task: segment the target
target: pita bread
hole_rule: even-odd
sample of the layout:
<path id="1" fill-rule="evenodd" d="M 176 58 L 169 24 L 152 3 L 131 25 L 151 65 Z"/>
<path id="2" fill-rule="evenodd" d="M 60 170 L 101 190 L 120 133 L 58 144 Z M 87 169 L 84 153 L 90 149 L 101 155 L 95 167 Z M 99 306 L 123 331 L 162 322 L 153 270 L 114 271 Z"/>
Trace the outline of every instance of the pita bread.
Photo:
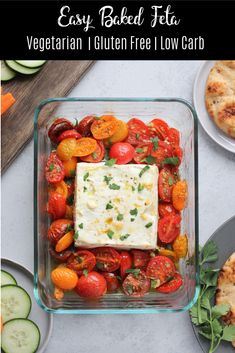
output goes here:
<path id="1" fill-rule="evenodd" d="M 206 86 L 205 99 L 207 109 L 209 114 L 217 126 L 226 133 L 226 134 L 235 139 L 235 59 L 230 61 L 217 61 L 214 66 L 211 70 L 208 77 Z"/>
<path id="2" fill-rule="evenodd" d="M 230 312 L 224 317 L 223 318 L 224 323 L 227 325 L 235 324 L 235 252 L 234 252 L 225 263 L 221 270 L 220 271 L 218 278 L 216 297 L 216 304 L 226 304 L 230 305 Z M 235 348 L 235 341 L 231 342 Z"/>

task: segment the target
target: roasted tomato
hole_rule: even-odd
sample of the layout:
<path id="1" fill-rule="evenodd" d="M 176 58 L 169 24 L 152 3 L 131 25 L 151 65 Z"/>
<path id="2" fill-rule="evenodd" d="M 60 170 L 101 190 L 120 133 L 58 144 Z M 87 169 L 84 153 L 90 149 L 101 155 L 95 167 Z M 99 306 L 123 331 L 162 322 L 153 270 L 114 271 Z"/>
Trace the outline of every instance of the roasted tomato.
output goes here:
<path id="1" fill-rule="evenodd" d="M 159 196 L 161 200 L 167 202 L 171 202 L 172 196 L 172 191 L 174 183 L 174 176 L 168 168 L 163 168 L 160 172 L 159 174 L 158 187 Z"/>
<path id="2" fill-rule="evenodd" d="M 58 267 L 52 271 L 51 274 L 51 279 L 54 285 L 59 288 L 65 290 L 70 290 L 74 289 L 77 283 L 78 279 L 76 272 L 68 268 L 64 267 Z"/>
<path id="3" fill-rule="evenodd" d="M 123 121 L 121 120 L 117 120 L 117 127 L 115 132 L 112 136 L 105 140 L 105 144 L 108 146 L 114 143 L 119 142 L 120 142 L 126 139 L 128 135 L 128 128 L 127 124 Z"/>
<path id="4" fill-rule="evenodd" d="M 87 250 L 78 250 L 70 256 L 67 262 L 67 267 L 72 269 L 77 272 L 78 276 L 82 275 L 84 270 L 87 270 L 88 272 L 92 271 L 95 266 L 96 262 L 96 259 L 93 253 Z"/>
<path id="5" fill-rule="evenodd" d="M 180 288 L 183 283 L 182 278 L 182 277 L 179 273 L 175 273 L 173 278 L 169 281 L 165 283 L 159 287 L 156 288 L 157 293 L 158 292 L 165 293 L 169 293 L 174 292 Z"/>
<path id="6" fill-rule="evenodd" d="M 181 216 L 176 214 L 177 215 L 174 215 L 166 216 L 159 220 L 158 225 L 158 232 L 159 240 L 163 243 L 172 243 L 175 239 L 180 233 L 180 228 Z"/>
<path id="7" fill-rule="evenodd" d="M 132 145 L 128 143 L 124 142 L 119 142 L 114 144 L 113 144 L 111 148 L 109 153 L 109 157 L 112 159 L 116 159 L 116 164 L 126 164 L 130 162 L 133 159 L 135 151 Z"/>
<path id="8" fill-rule="evenodd" d="M 63 140 L 62 140 L 57 147 L 57 151 L 56 151 L 58 156 L 61 160 L 62 161 L 67 161 L 71 159 L 75 154 L 74 153 L 77 147 L 77 141 L 79 141 L 82 139 L 77 140 L 74 138 L 67 138 Z"/>
<path id="9" fill-rule="evenodd" d="M 57 183 L 64 179 L 65 174 L 64 167 L 61 161 L 58 157 L 55 151 L 53 151 L 48 158 L 45 169 L 45 174 L 46 178 L 49 183 Z"/>
<path id="10" fill-rule="evenodd" d="M 148 251 L 137 250 L 137 249 L 135 250 L 131 250 L 131 253 L 133 257 L 133 265 L 135 268 L 144 269 L 142 270 L 146 269 L 148 263 L 150 259 L 150 255 Z"/>
<path id="11" fill-rule="evenodd" d="M 63 237 L 66 233 L 73 229 L 73 221 L 66 219 L 58 219 L 51 223 L 51 224 L 48 230 L 48 238 L 51 243 L 51 244 L 55 246 L 59 239 Z"/>
<path id="12" fill-rule="evenodd" d="M 69 257 L 72 253 L 72 250 L 67 249 L 64 251 L 60 252 L 56 252 L 52 246 L 49 249 L 49 251 L 52 257 L 61 262 L 66 262 Z"/>
<path id="13" fill-rule="evenodd" d="M 82 157 L 80 157 L 81 161 L 86 162 L 92 163 L 96 163 L 101 162 L 104 158 L 105 151 L 103 142 L 102 141 L 98 141 L 100 142 L 97 142 L 97 146 L 95 151 L 89 155 Z"/>
<path id="14" fill-rule="evenodd" d="M 107 291 L 107 284 L 105 278 L 100 274 L 94 271 L 90 272 L 85 275 L 82 275 L 79 279 L 75 288 L 75 290 L 79 296 L 92 299 L 98 298 L 104 295 Z"/>
<path id="15" fill-rule="evenodd" d="M 175 209 L 171 203 L 161 202 L 158 207 L 159 212 L 159 216 L 162 218 L 166 216 L 177 214 L 179 214 L 179 212 Z"/>
<path id="16" fill-rule="evenodd" d="M 104 272 L 103 275 L 107 283 L 107 292 L 109 293 L 113 293 L 118 291 L 119 287 L 120 286 L 119 281 L 117 277 L 114 273 Z"/>
<path id="17" fill-rule="evenodd" d="M 146 144 L 138 144 L 135 148 L 135 152 L 133 158 L 134 162 L 138 164 L 142 164 L 145 163 L 144 160 L 148 155 L 150 155 L 151 150 L 151 146 L 153 146 L 149 143 L 144 143 Z"/>
<path id="18" fill-rule="evenodd" d="M 120 276 L 121 276 L 123 280 L 127 274 L 126 275 L 126 270 L 130 269 L 132 266 L 132 258 L 129 252 L 127 251 L 123 251 L 120 253 L 121 257 L 120 272 Z"/>
<path id="19" fill-rule="evenodd" d="M 77 141 L 76 147 L 74 151 L 73 156 L 80 157 L 88 156 L 89 155 L 96 151 L 97 147 L 97 142 L 95 139 L 87 137 L 84 137 L 78 140 Z"/>
<path id="20" fill-rule="evenodd" d="M 174 146 L 178 146 L 180 143 L 180 135 L 178 130 L 174 128 L 170 128 L 168 131 L 167 135 L 166 140 L 167 141 Z"/>
<path id="21" fill-rule="evenodd" d="M 63 132 L 67 130 L 73 129 L 73 126 L 71 122 L 64 118 L 57 118 L 50 127 L 48 133 L 48 135 L 51 141 L 56 144 L 58 143 L 58 138 L 61 134 Z"/>
<path id="22" fill-rule="evenodd" d="M 155 287 L 158 287 L 164 283 L 168 281 L 174 276 L 175 272 L 175 266 L 172 260 L 165 256 L 156 256 L 150 259 L 146 272 L 147 277 L 155 281 L 156 281 L 156 283 Z"/>
<path id="23" fill-rule="evenodd" d="M 89 116 L 87 116 L 82 119 L 75 128 L 76 128 L 79 133 L 84 137 L 86 137 L 91 136 L 91 132 L 90 129 L 92 124 L 95 119 L 95 116 L 93 115 Z"/>
<path id="24" fill-rule="evenodd" d="M 153 134 L 153 135 L 157 136 L 160 140 L 165 140 L 168 135 L 169 128 L 168 124 L 164 121 L 160 119 L 153 119 L 148 125 L 150 129 Z"/>
<path id="25" fill-rule="evenodd" d="M 97 269 L 98 269 L 105 272 L 113 272 L 117 270 L 120 266 L 121 261 L 121 257 L 119 253 L 113 248 L 109 247 L 100 247 L 92 250 L 96 258 L 96 265 Z"/>
<path id="26" fill-rule="evenodd" d="M 153 146 L 151 150 L 151 156 L 155 158 L 156 160 L 155 164 L 156 163 L 158 167 L 162 167 L 164 162 L 165 162 L 166 158 L 172 157 L 172 148 L 170 145 L 163 141 L 159 141 L 158 143 L 158 147 L 157 148 Z"/>
<path id="27" fill-rule="evenodd" d="M 140 143 L 149 143 L 151 142 L 150 137 L 150 132 L 149 128 L 145 123 L 138 119 L 134 118 L 130 120 L 129 120 L 127 124 L 128 126 L 128 136 L 125 142 L 127 142 L 134 146 L 136 146 Z"/>
<path id="28" fill-rule="evenodd" d="M 91 127 L 91 132 L 95 139 L 100 140 L 108 138 L 112 136 L 116 131 L 118 127 L 118 121 L 114 116 L 108 115 L 104 115 L 100 117 L 95 119 L 92 124 Z"/>
<path id="29" fill-rule="evenodd" d="M 72 157 L 72 158 L 68 160 L 63 162 L 64 169 L 65 173 L 65 176 L 69 178 L 75 177 L 76 171 L 77 159 L 76 157 Z"/>
<path id="30" fill-rule="evenodd" d="M 72 130 L 67 130 L 63 132 L 59 135 L 58 140 L 57 138 L 58 142 L 59 142 L 67 138 L 73 138 L 78 139 L 82 137 L 81 134 L 80 134 L 74 129 L 70 129 Z"/>
<path id="31" fill-rule="evenodd" d="M 188 191 L 187 184 L 185 180 L 181 181 L 179 181 L 174 185 L 172 193 L 172 202 L 174 207 L 179 211 L 183 210 L 186 207 L 188 195 Z"/>
<path id="32" fill-rule="evenodd" d="M 57 220 L 55 219 L 63 218 L 65 214 L 66 210 L 66 199 L 64 196 L 57 192 L 51 192 L 49 195 L 48 205 L 47 208 L 48 212 L 52 219 Z"/>
<path id="33" fill-rule="evenodd" d="M 147 277 L 145 273 L 142 271 L 137 272 L 128 274 L 122 284 L 124 293 L 129 296 L 136 297 L 141 297 L 149 291 L 150 287 L 150 281 Z"/>

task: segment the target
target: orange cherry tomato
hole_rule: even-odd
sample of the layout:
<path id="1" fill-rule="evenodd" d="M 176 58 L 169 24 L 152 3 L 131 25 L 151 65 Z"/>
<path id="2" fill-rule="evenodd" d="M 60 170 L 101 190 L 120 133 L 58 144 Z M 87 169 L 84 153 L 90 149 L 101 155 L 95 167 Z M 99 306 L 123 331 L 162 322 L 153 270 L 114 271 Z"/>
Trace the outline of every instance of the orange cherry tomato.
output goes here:
<path id="1" fill-rule="evenodd" d="M 108 115 L 104 115 L 100 117 L 95 119 L 91 126 L 91 131 L 93 136 L 98 140 L 105 139 L 110 137 L 116 132 L 118 125 L 118 121 L 114 116 Z"/>
<path id="2" fill-rule="evenodd" d="M 109 144 L 108 145 L 113 143 L 120 142 L 126 139 L 128 135 L 128 124 L 121 120 L 117 120 L 117 126 L 116 130 L 113 135 L 106 140 L 105 139 L 105 144 Z"/>
<path id="3" fill-rule="evenodd" d="M 188 240 L 187 235 L 181 235 L 177 236 L 172 245 L 174 251 L 179 258 L 183 258 L 186 257 L 188 250 Z"/>
<path id="4" fill-rule="evenodd" d="M 95 139 L 87 137 L 80 138 L 82 139 L 77 140 L 76 148 L 73 153 L 73 156 L 80 157 L 86 156 L 89 155 L 95 151 L 97 147 L 97 142 Z"/>
<path id="5" fill-rule="evenodd" d="M 68 196 L 68 188 L 66 183 L 63 180 L 59 182 L 54 184 L 49 185 L 49 193 L 54 192 L 56 192 L 60 194 L 66 199 Z"/>
<path id="6" fill-rule="evenodd" d="M 68 231 L 62 238 L 61 237 L 57 243 L 55 248 L 56 252 L 60 252 L 65 250 L 66 249 L 73 243 L 74 239 L 74 231 Z"/>
<path id="7" fill-rule="evenodd" d="M 63 162 L 63 164 L 66 178 L 67 177 L 74 177 L 76 172 L 77 159 L 76 157 L 72 157 L 72 158 L 68 160 Z"/>
<path id="8" fill-rule="evenodd" d="M 54 285 L 60 289 L 67 290 L 71 290 L 75 288 L 78 280 L 78 276 L 77 276 L 76 272 L 68 268 L 64 267 L 58 267 L 52 271 L 51 274 L 51 279 Z"/>
<path id="9" fill-rule="evenodd" d="M 81 161 L 86 162 L 93 163 L 97 163 L 103 160 L 105 153 L 104 145 L 102 141 L 98 141 L 97 143 L 97 147 L 95 151 L 89 155 L 82 157 L 80 157 Z"/>
<path id="10" fill-rule="evenodd" d="M 60 193 L 56 192 L 51 192 L 49 195 L 48 203 L 47 208 L 48 213 L 51 217 L 53 220 L 61 218 L 63 218 L 65 214 L 66 210 L 66 198 L 61 195 Z"/>
<path id="11" fill-rule="evenodd" d="M 68 205 L 66 205 L 66 207 L 65 218 L 68 219 L 73 220 L 73 207 Z"/>
<path id="12" fill-rule="evenodd" d="M 73 229 L 73 222 L 72 220 L 64 219 L 59 219 L 52 222 L 48 230 L 48 238 L 52 245 L 56 245 L 56 244 L 60 238 L 61 238 L 69 231 Z"/>
<path id="13" fill-rule="evenodd" d="M 172 195 L 172 202 L 175 209 L 179 211 L 183 210 L 186 206 L 187 200 L 187 193 L 188 195 L 187 189 L 187 185 L 186 181 L 179 181 L 173 186 Z"/>
<path id="14" fill-rule="evenodd" d="M 57 147 L 57 154 L 59 158 L 63 161 L 67 161 L 70 159 L 74 156 L 74 151 L 76 150 L 77 144 L 77 140 L 74 138 L 69 138 L 62 140 Z"/>

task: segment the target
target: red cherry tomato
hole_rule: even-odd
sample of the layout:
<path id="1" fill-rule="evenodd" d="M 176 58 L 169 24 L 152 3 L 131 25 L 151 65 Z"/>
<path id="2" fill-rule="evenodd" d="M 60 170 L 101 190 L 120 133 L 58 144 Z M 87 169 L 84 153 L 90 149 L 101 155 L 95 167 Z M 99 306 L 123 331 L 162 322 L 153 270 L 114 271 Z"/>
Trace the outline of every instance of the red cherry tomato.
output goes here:
<path id="1" fill-rule="evenodd" d="M 127 142 L 134 146 L 136 146 L 140 143 L 147 143 L 151 142 L 150 137 L 150 131 L 147 125 L 142 121 L 138 119 L 134 118 L 130 120 L 129 120 L 127 124 L 128 126 L 128 136 L 125 142 Z"/>
<path id="2" fill-rule="evenodd" d="M 127 251 L 123 251 L 120 253 L 121 257 L 120 272 L 120 274 L 123 279 L 126 275 L 126 270 L 130 269 L 132 266 L 132 259 L 130 253 Z"/>
<path id="3" fill-rule="evenodd" d="M 80 157 L 80 160 L 84 162 L 97 163 L 102 161 L 104 157 L 105 151 L 104 145 L 102 141 L 97 141 L 97 147 L 95 151 L 89 155 L 82 157 Z"/>
<path id="4" fill-rule="evenodd" d="M 180 234 L 180 228 L 181 216 L 177 214 L 175 215 L 166 216 L 159 220 L 158 225 L 158 232 L 159 240 L 163 243 L 172 243 L 176 237 Z"/>
<path id="5" fill-rule="evenodd" d="M 107 284 L 105 278 L 100 274 L 98 272 L 92 271 L 93 272 L 89 272 L 86 276 L 82 275 L 78 280 L 75 290 L 79 296 L 92 299 L 98 298 L 104 295 L 107 291 Z"/>
<path id="6" fill-rule="evenodd" d="M 64 139 L 69 138 L 73 138 L 78 139 L 82 137 L 80 133 L 79 133 L 74 129 L 70 129 L 72 130 L 67 130 L 63 132 L 59 135 L 58 140 L 57 138 L 58 143 Z"/>
<path id="7" fill-rule="evenodd" d="M 46 165 L 45 170 L 45 174 L 46 178 L 49 183 L 56 183 L 61 181 L 64 179 L 65 173 L 63 164 L 59 158 L 58 157 L 55 151 L 53 151 L 49 156 Z"/>
<path id="8" fill-rule="evenodd" d="M 51 141 L 56 144 L 58 143 L 58 138 L 61 134 L 64 131 L 69 130 L 74 128 L 73 124 L 71 122 L 64 118 L 57 118 L 50 127 L 48 131 L 48 135 Z"/>
<path id="9" fill-rule="evenodd" d="M 168 168 L 163 168 L 160 172 L 159 174 L 158 187 L 159 196 L 161 200 L 167 202 L 171 202 L 173 185 L 174 185 L 174 176 Z"/>
<path id="10" fill-rule="evenodd" d="M 166 122 L 160 119 L 154 119 L 149 123 L 149 127 L 152 133 L 156 136 L 161 140 L 165 140 L 168 135 L 169 126 L 168 125 Z"/>
<path id="11" fill-rule="evenodd" d="M 136 269 L 137 268 L 145 270 L 150 259 L 150 255 L 148 251 L 136 250 L 131 250 L 131 253 L 133 257 L 133 265 Z"/>
<path id="12" fill-rule="evenodd" d="M 156 163 L 158 167 L 162 167 L 162 163 L 166 158 L 171 157 L 172 157 L 172 149 L 171 145 L 170 145 L 163 141 L 159 141 L 158 144 L 158 146 L 155 150 L 153 145 L 151 152 L 151 157 L 152 155 L 155 159 L 156 157 Z"/>
<path id="13" fill-rule="evenodd" d="M 148 278 L 158 281 L 157 286 L 159 286 L 166 282 L 174 276 L 175 272 L 175 266 L 172 260 L 165 256 L 156 256 L 152 258 L 151 259 L 147 267 L 146 274 Z"/>
<path id="14" fill-rule="evenodd" d="M 151 146 L 153 146 L 149 143 L 145 144 L 139 144 L 135 147 L 135 151 L 134 156 L 133 158 L 135 163 L 140 164 L 146 163 L 142 161 L 144 160 L 144 158 L 151 154 Z"/>
<path id="15" fill-rule="evenodd" d="M 59 219 L 52 222 L 48 230 L 48 238 L 51 243 L 51 244 L 55 246 L 59 239 L 69 231 L 72 229 L 73 229 L 73 221 L 66 219 Z"/>
<path id="16" fill-rule="evenodd" d="M 110 150 L 109 155 L 111 159 L 116 159 L 116 164 L 126 164 L 130 162 L 133 158 L 135 151 L 132 145 L 128 143 L 124 142 L 118 142 L 113 144 Z"/>
<path id="17" fill-rule="evenodd" d="M 114 249 L 110 247 L 100 247 L 92 250 L 96 258 L 96 265 L 97 269 L 98 269 L 105 272 L 113 272 L 117 270 L 120 266 L 121 258 L 120 254 Z"/>
<path id="18" fill-rule="evenodd" d="M 137 297 L 141 297 L 149 291 L 150 287 L 150 281 L 147 277 L 145 273 L 141 270 L 138 274 L 134 274 L 132 273 L 128 274 L 122 284 L 124 293 L 128 296 Z"/>
<path id="19" fill-rule="evenodd" d="M 65 216 L 66 208 L 66 199 L 64 196 L 57 192 L 51 192 L 49 195 L 48 205 L 47 209 L 50 216 L 55 220 L 61 218 L 62 218 Z"/>
<path id="20" fill-rule="evenodd" d="M 156 288 L 157 293 L 158 292 L 165 293 L 169 293 L 174 292 L 180 288 L 183 282 L 182 280 L 182 276 L 178 273 L 175 273 L 173 279 L 170 280 L 170 281 L 163 284 L 160 287 Z"/>
<path id="21" fill-rule="evenodd" d="M 168 131 L 167 135 L 166 140 L 167 141 L 174 146 L 179 146 L 180 142 L 180 135 L 178 130 L 174 128 L 170 128 Z"/>
<path id="22" fill-rule="evenodd" d="M 67 261 L 67 267 L 75 271 L 76 271 L 79 276 L 82 275 L 84 270 L 92 271 L 95 266 L 96 262 L 96 261 L 95 257 L 93 253 L 87 250 L 79 250 L 71 254 Z"/>
<path id="23" fill-rule="evenodd" d="M 90 130 L 91 126 L 95 119 L 95 116 L 93 115 L 89 116 L 87 116 L 82 119 L 78 124 L 76 128 L 79 133 L 84 137 L 87 137 L 92 135 Z"/>
<path id="24" fill-rule="evenodd" d="M 67 249 L 61 252 L 56 252 L 53 247 L 50 247 L 49 250 L 51 256 L 55 259 L 61 262 L 66 262 L 68 258 L 69 258 L 72 253 L 72 250 L 69 250 Z"/>
<path id="25" fill-rule="evenodd" d="M 103 275 L 107 283 L 107 292 L 109 293 L 113 293 L 118 291 L 120 285 L 117 276 L 113 273 L 105 273 L 104 271 Z"/>
<path id="26" fill-rule="evenodd" d="M 180 213 L 175 209 L 171 203 L 161 202 L 158 207 L 159 212 L 159 216 L 162 218 L 166 216 L 178 214 Z"/>

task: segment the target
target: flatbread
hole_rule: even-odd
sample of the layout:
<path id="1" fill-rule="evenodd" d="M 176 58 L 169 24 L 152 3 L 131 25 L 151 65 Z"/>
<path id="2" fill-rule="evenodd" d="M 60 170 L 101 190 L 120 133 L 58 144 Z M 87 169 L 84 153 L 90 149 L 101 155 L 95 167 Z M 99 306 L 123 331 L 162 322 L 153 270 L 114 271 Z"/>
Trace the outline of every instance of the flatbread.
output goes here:
<path id="1" fill-rule="evenodd" d="M 217 286 L 216 297 L 216 304 L 226 304 L 230 305 L 230 311 L 224 318 L 223 316 L 223 320 L 226 325 L 230 325 L 235 324 L 235 252 L 234 252 L 225 263 L 219 273 Z M 235 341 L 231 342 L 235 348 Z"/>
<path id="2" fill-rule="evenodd" d="M 206 85 L 205 99 L 206 107 L 210 116 L 218 127 L 231 137 L 235 139 L 235 60 L 231 60 L 229 61 L 217 61 L 214 66 L 211 70 L 208 77 Z"/>

